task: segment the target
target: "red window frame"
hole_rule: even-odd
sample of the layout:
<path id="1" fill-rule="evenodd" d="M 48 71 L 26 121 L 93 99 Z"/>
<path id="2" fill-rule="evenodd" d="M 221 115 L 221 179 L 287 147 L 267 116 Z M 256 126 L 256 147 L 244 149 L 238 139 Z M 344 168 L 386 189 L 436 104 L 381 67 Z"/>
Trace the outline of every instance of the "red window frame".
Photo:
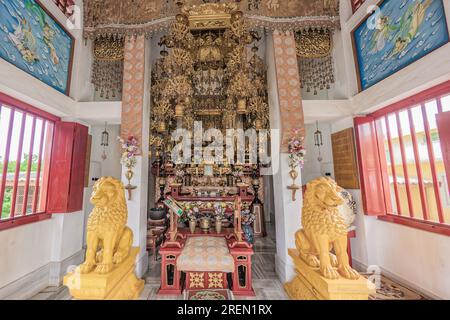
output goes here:
<path id="1" fill-rule="evenodd" d="M 352 8 L 353 13 L 355 13 L 362 5 L 365 1 L 366 0 L 350 0 Z"/>
<path id="2" fill-rule="evenodd" d="M 47 133 L 47 137 L 44 137 L 45 128 L 48 123 L 54 124 L 48 128 L 54 127 L 54 125 L 60 118 L 11 97 L 0 92 L 0 109 L 7 108 L 11 110 L 10 114 L 7 139 L 6 144 L 3 167 L 0 173 L 0 203 L 3 209 L 3 204 L 6 187 L 8 164 L 10 160 L 16 161 L 11 202 L 10 217 L 7 219 L 0 220 L 0 230 L 47 219 L 52 215 L 46 212 L 48 180 L 44 175 L 48 170 L 50 165 L 51 151 L 51 147 L 53 140 L 53 130 Z M 32 213 L 26 213 L 28 197 L 28 193 L 30 189 L 30 177 L 32 157 L 28 159 L 24 191 L 24 200 L 22 206 L 22 211 L 19 216 L 15 211 L 20 171 L 20 165 L 24 141 L 25 121 L 28 115 L 32 120 L 30 147 L 29 154 L 33 154 L 34 140 L 35 136 L 36 122 L 38 119 L 42 121 L 42 126 L 38 156 L 38 160 L 36 176 L 36 184 L 32 202 Z M 20 124 L 20 131 L 17 156 L 18 159 L 9 159 L 12 135 L 14 123 L 14 114 L 19 111 L 22 115 L 22 120 Z M 38 189 L 44 190 L 41 196 L 46 201 L 38 208 Z M 44 186 L 39 187 L 39 183 L 41 175 L 45 178 L 43 180 Z M 46 149 L 42 150 L 45 142 Z"/>
<path id="3" fill-rule="evenodd" d="M 368 215 L 376 216 L 381 220 L 400 224 L 428 231 L 450 236 L 450 223 L 444 220 L 444 212 L 437 173 L 434 151 L 426 108 L 427 103 L 436 101 L 439 133 L 441 142 L 443 159 L 447 176 L 449 178 L 450 165 L 449 152 L 450 136 L 447 126 L 442 126 L 443 120 L 450 125 L 450 112 L 443 112 L 441 99 L 450 95 L 450 81 L 442 84 L 372 113 L 364 117 L 358 117 L 354 119 L 355 130 L 357 141 L 357 147 L 364 211 Z M 439 222 L 430 221 L 429 209 L 427 204 L 423 177 L 418 145 L 417 141 L 415 124 L 412 115 L 412 109 L 420 107 L 428 152 L 428 156 L 433 183 L 438 218 Z M 402 129 L 399 113 L 406 111 L 408 118 L 415 166 L 419 191 L 422 216 L 421 220 L 413 213 L 419 209 L 413 207 L 412 195 L 410 188 L 411 184 L 408 173 Z M 402 163 L 397 164 L 403 166 L 408 211 L 410 216 L 401 215 L 402 211 L 399 195 L 395 161 L 393 156 L 392 135 L 388 120 L 388 116 L 395 117 L 399 139 L 399 146 L 401 154 Z M 389 153 L 391 157 L 391 167 L 393 179 L 394 191 L 391 200 L 391 193 L 388 172 L 388 165 L 384 149 L 385 137 L 387 139 Z M 380 127 L 385 120 L 386 137 Z M 392 207 L 392 203 L 396 203 L 397 213 Z M 381 196 L 377 190 L 382 190 Z"/>

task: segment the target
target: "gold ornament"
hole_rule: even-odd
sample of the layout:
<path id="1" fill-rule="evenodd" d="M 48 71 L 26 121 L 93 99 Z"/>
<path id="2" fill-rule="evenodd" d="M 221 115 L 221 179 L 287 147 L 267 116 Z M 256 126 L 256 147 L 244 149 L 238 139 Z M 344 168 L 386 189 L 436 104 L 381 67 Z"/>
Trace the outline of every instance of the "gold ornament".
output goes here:
<path id="1" fill-rule="evenodd" d="M 184 75 L 181 75 L 171 78 L 168 79 L 164 92 L 166 95 L 166 97 L 176 98 L 181 96 L 182 97 L 191 96 L 193 93 L 192 84 L 188 77 Z"/>
<path id="2" fill-rule="evenodd" d="M 243 98 L 249 98 L 255 95 L 256 94 L 256 90 L 248 76 L 244 71 L 240 71 L 232 78 L 230 86 L 227 91 L 228 95 Z"/>
<path id="3" fill-rule="evenodd" d="M 223 288 L 223 273 L 208 273 L 208 287 L 209 289 L 218 288 Z"/>
<path id="4" fill-rule="evenodd" d="M 204 288 L 204 273 L 189 273 L 190 279 L 190 284 L 189 288 L 191 289 L 198 288 Z"/>
<path id="5" fill-rule="evenodd" d="M 94 86 L 96 91 L 99 91 L 100 97 L 108 99 L 111 97 L 114 98 L 122 92 L 123 76 L 124 42 L 124 39 L 120 37 L 106 36 L 102 36 L 94 39 L 93 51 L 94 59 L 92 67 L 92 77 L 91 81 Z"/>
<path id="6" fill-rule="evenodd" d="M 295 183 L 295 182 L 298 177 L 298 171 L 297 173 L 296 169 L 292 168 L 289 173 L 290 176 L 293 181 L 292 185 L 288 186 L 287 188 L 292 191 L 292 201 L 296 201 L 296 192 L 302 188 Z"/>
<path id="7" fill-rule="evenodd" d="M 332 35 L 329 29 L 309 29 L 303 31 L 297 32 L 295 37 L 296 41 L 296 45 L 297 53 L 298 57 L 303 58 L 316 58 L 325 57 L 330 55 L 332 51 Z"/>
<path id="8" fill-rule="evenodd" d="M 94 40 L 94 47 L 93 51 L 95 60 L 108 61 L 112 61 L 123 60 L 124 56 L 124 38 L 108 37 L 99 37 Z"/>
<path id="9" fill-rule="evenodd" d="M 237 109 L 237 114 L 246 114 L 247 112 L 247 103 L 245 99 L 240 99 L 238 100 Z"/>
<path id="10" fill-rule="evenodd" d="M 164 61 L 164 66 L 165 70 L 170 70 L 169 74 L 175 73 L 176 74 L 189 74 L 193 72 L 193 60 L 191 55 L 188 51 L 181 48 L 174 48 L 167 57 Z"/>
<path id="11" fill-rule="evenodd" d="M 184 115 L 184 106 L 181 104 L 177 104 L 175 108 L 175 118 L 182 118 Z"/>
<path id="12" fill-rule="evenodd" d="M 166 131 L 166 123 L 164 121 L 160 121 L 159 123 L 158 121 L 157 132 L 160 133 L 165 133 Z"/>
<path id="13" fill-rule="evenodd" d="M 302 88 L 306 88 L 307 93 L 313 91 L 314 95 L 317 95 L 319 90 L 330 89 L 332 84 L 335 82 L 334 75 L 334 71 L 332 57 L 332 31 L 328 29 L 319 28 L 317 29 L 308 29 L 300 31 L 296 33 L 296 42 L 297 54 L 299 58 L 300 79 Z"/>

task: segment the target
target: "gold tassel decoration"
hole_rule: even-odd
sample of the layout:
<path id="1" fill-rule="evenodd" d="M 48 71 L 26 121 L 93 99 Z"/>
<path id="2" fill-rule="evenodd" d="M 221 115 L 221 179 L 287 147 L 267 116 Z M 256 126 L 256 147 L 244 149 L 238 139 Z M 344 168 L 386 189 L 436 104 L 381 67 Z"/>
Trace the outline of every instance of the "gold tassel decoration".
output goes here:
<path id="1" fill-rule="evenodd" d="M 123 72 L 124 48 L 124 38 L 113 36 L 99 36 L 94 41 L 94 58 L 92 70 L 92 82 L 95 88 L 96 92 L 99 92 L 100 98 L 113 99 L 120 96 L 122 92 Z"/>

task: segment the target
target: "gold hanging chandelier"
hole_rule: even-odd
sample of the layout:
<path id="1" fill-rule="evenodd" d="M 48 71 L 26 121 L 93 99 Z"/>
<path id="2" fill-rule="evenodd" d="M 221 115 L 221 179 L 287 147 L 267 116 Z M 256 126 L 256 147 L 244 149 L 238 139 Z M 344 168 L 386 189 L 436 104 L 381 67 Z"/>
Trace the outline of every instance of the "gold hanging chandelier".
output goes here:
<path id="1" fill-rule="evenodd" d="M 163 49 L 152 70 L 152 103 L 151 122 L 152 134 L 168 136 L 170 131 L 181 125 L 191 131 L 194 121 L 203 121 L 205 127 L 213 127 L 224 130 L 236 126 L 236 117 L 241 117 L 245 124 L 261 129 L 268 127 L 268 115 L 266 67 L 262 59 L 258 55 L 258 49 L 256 45 L 260 38 L 256 32 L 249 29 L 242 12 L 238 11 L 235 3 L 227 4 L 210 3 L 197 6 L 184 6 L 170 27 L 167 34 L 161 38 L 159 44 L 167 49 Z"/>

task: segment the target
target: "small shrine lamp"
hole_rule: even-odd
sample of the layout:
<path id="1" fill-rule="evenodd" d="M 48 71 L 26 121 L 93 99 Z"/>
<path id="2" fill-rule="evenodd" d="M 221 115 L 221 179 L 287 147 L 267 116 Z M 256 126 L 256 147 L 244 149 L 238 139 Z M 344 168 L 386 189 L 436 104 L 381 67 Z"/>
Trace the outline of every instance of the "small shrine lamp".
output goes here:
<path id="1" fill-rule="evenodd" d="M 103 152 L 101 157 L 103 161 L 107 159 L 106 151 L 106 147 L 110 146 L 109 145 L 109 134 L 107 131 L 107 122 L 105 122 L 105 128 L 103 132 L 102 131 L 101 140 L 101 146 L 103 146 Z"/>
<path id="2" fill-rule="evenodd" d="M 314 134 L 314 138 L 315 146 L 317 146 L 318 147 L 319 155 L 317 159 L 320 163 L 323 159 L 323 158 L 321 154 L 321 150 L 320 147 L 323 146 L 323 137 L 322 133 L 319 129 L 319 124 L 317 120 L 316 123 L 316 131 Z"/>

